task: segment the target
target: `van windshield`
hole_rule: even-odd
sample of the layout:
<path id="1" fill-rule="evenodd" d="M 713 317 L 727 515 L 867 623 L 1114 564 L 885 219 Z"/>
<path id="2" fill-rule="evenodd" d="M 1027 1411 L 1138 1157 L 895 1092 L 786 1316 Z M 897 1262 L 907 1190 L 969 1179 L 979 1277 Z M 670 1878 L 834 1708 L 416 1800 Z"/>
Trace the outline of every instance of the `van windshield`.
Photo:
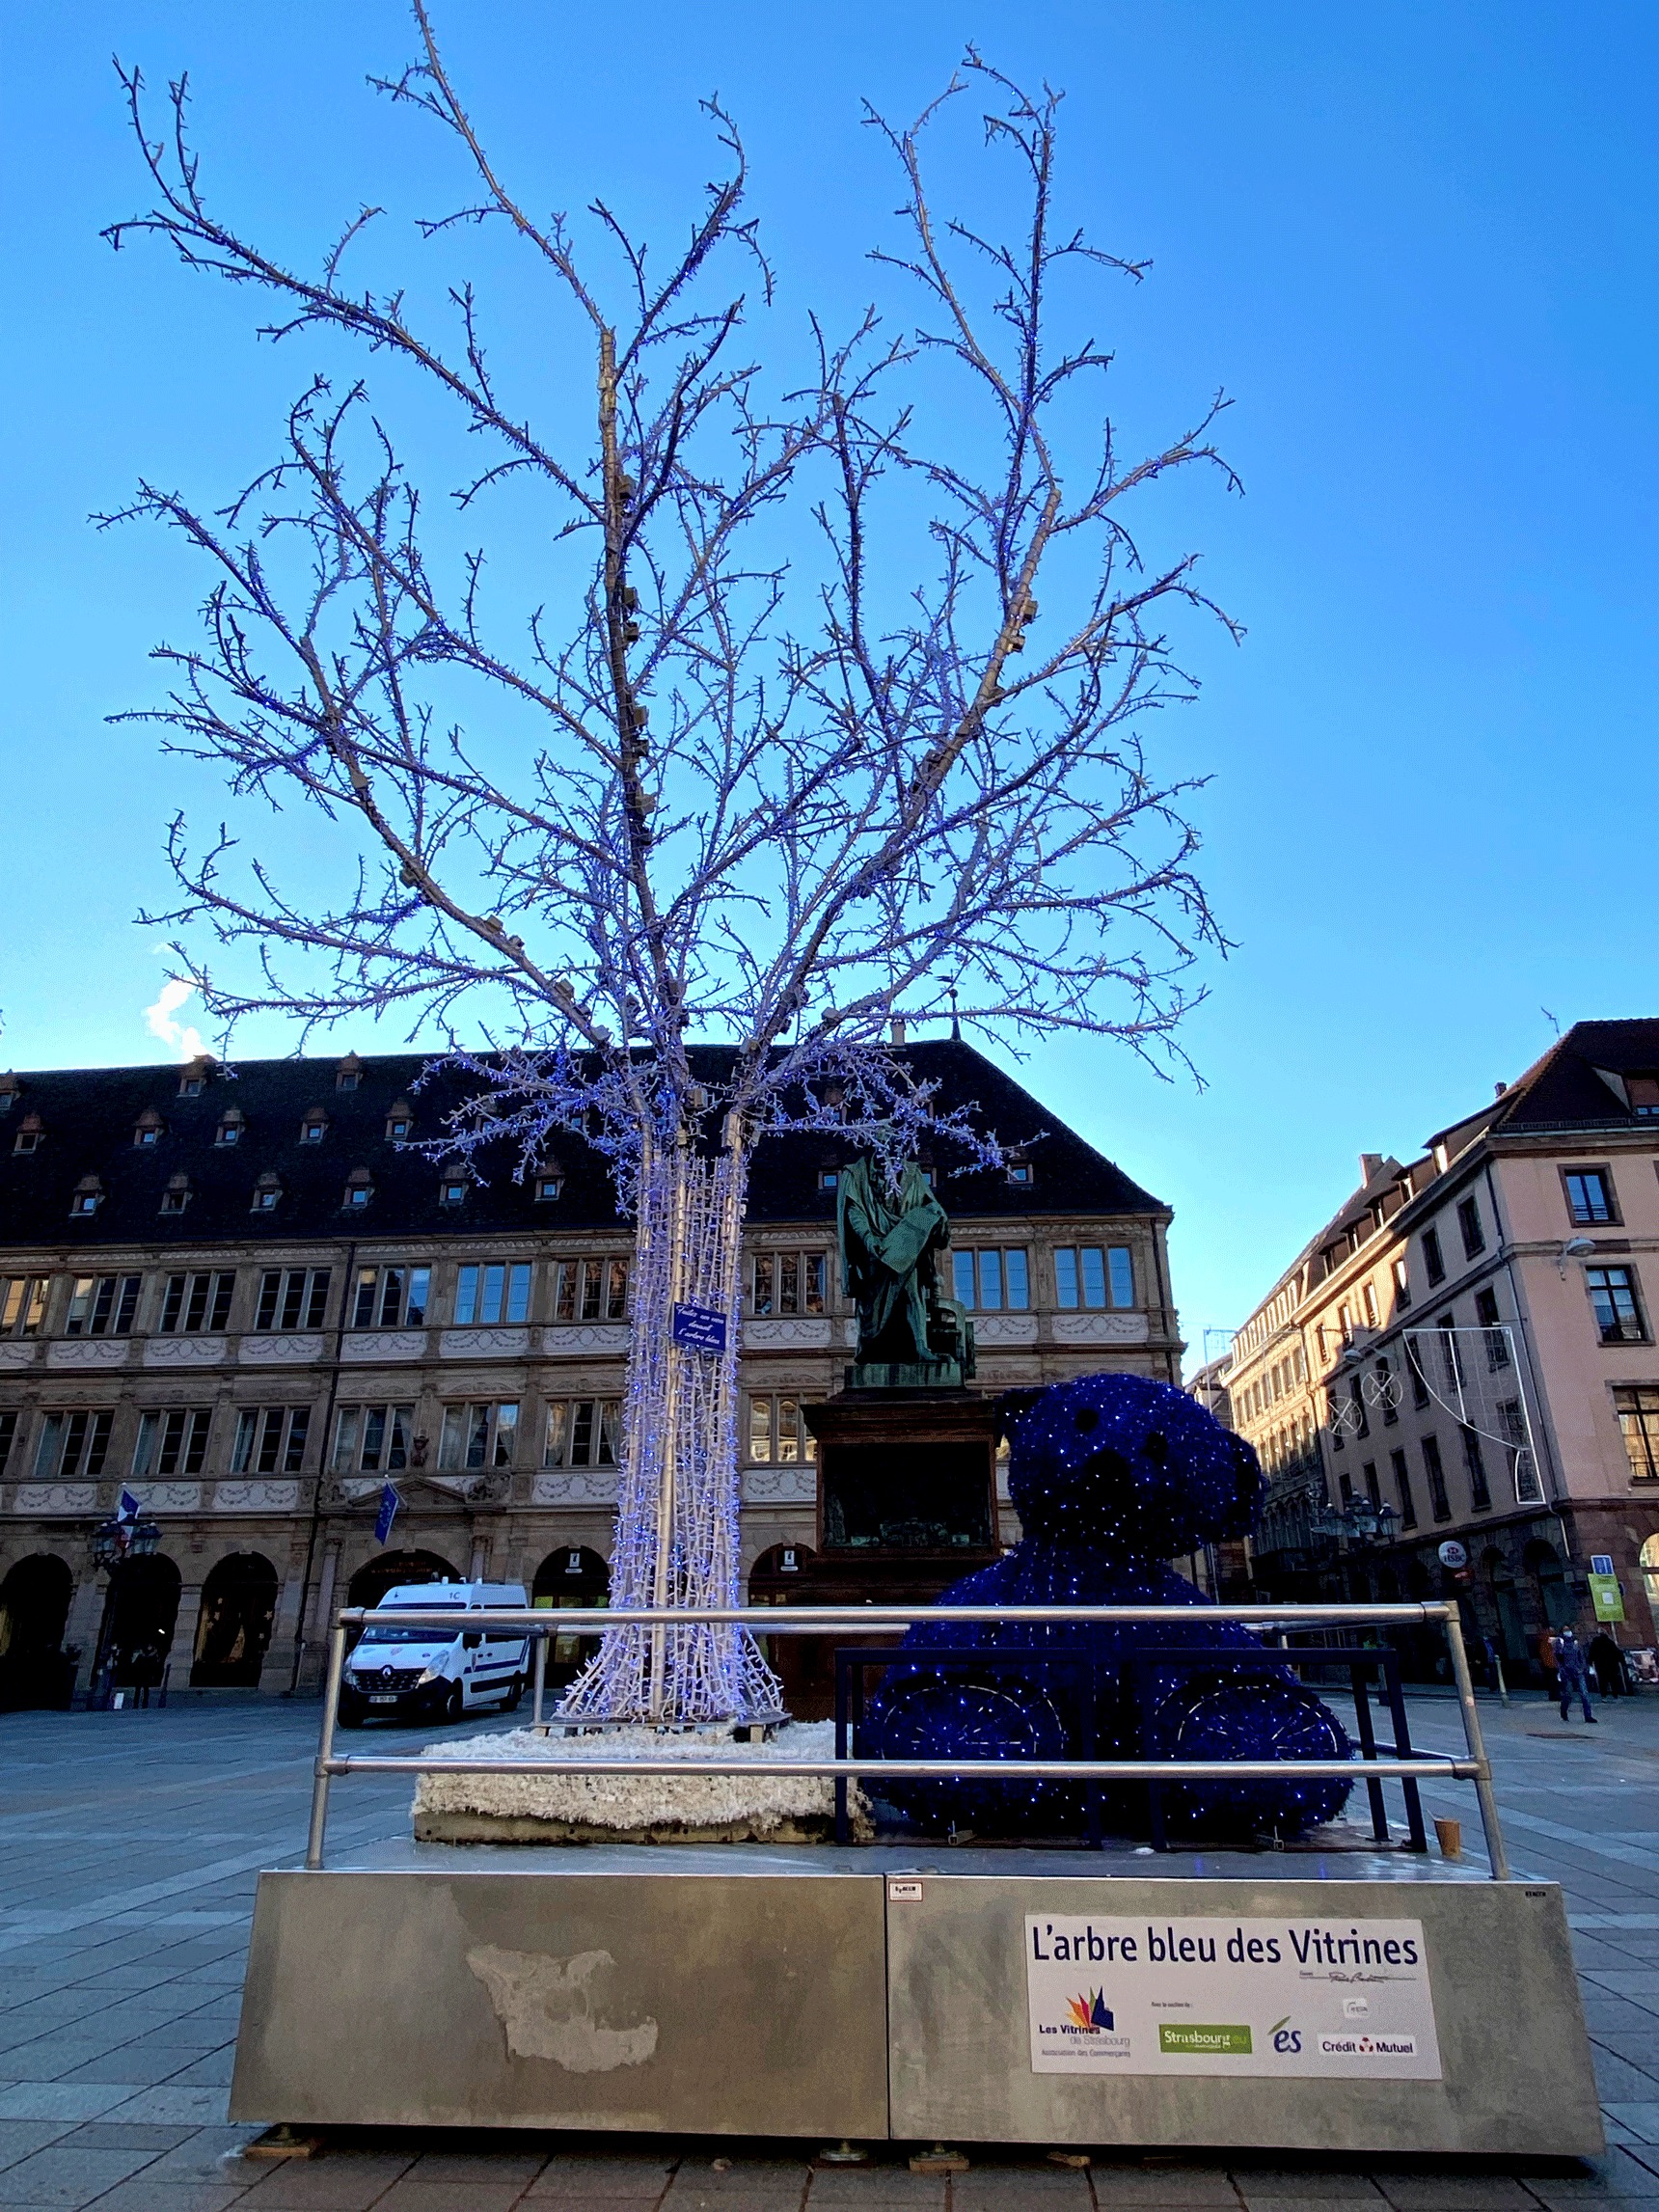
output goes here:
<path id="1" fill-rule="evenodd" d="M 459 1630 L 437 1626 L 396 1626 L 376 1623 L 366 1627 L 361 1647 L 370 1645 L 421 1645 L 427 1646 L 453 1643 Z"/>

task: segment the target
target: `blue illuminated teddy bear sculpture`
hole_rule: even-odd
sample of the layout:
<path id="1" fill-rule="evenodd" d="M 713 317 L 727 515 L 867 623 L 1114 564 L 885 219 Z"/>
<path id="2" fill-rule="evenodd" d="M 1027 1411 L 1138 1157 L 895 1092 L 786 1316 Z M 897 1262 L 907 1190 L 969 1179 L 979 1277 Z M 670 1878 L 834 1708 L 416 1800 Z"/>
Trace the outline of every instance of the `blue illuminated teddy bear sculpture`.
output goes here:
<path id="1" fill-rule="evenodd" d="M 1066 1758 L 1085 1755 L 1091 1702 L 1095 1756 L 1203 1759 L 1347 1759 L 1351 1748 L 1340 1723 L 1246 1627 L 1212 1618 L 1203 1594 L 1166 1563 L 1210 1543 L 1247 1535 L 1258 1515 L 1262 1480 L 1255 1452 L 1183 1391 L 1139 1376 L 1104 1373 L 1005 1397 L 999 1412 L 1010 1445 L 1008 1487 L 1024 1533 L 1012 1553 L 942 1593 L 941 1605 L 1151 1604 L 1191 1607 L 1192 1624 L 919 1624 L 904 1639 L 907 1653 L 944 1646 L 1032 1656 L 989 1667 L 966 1660 L 891 1667 L 873 1699 L 859 1743 L 880 1758 L 999 1757 Z M 1169 1784 L 1162 1796 L 1170 1834 L 1239 1839 L 1266 1832 L 1289 1837 L 1335 1816 L 1348 1794 L 1346 1781 L 1292 1778 Z M 875 1784 L 878 1792 L 928 1826 L 1031 1833 L 1076 1825 L 1087 1802 L 1080 1785 L 991 1783 L 962 1781 Z M 1144 1786 L 1101 1792 L 1109 1825 L 1143 1833 L 1149 1813 Z"/>

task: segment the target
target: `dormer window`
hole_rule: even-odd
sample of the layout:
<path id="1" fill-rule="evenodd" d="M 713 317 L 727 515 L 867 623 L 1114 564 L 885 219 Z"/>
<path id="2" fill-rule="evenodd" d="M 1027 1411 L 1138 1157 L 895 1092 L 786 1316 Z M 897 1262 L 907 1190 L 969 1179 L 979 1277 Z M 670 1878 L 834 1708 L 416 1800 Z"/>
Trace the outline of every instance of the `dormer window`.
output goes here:
<path id="1" fill-rule="evenodd" d="M 186 1064 L 180 1073 L 178 1090 L 179 1097 L 194 1099 L 203 1096 L 216 1065 L 208 1055 L 201 1055 Z"/>
<path id="2" fill-rule="evenodd" d="M 134 1147 L 147 1148 L 155 1146 L 159 1141 L 165 1127 L 161 1117 L 153 1108 L 148 1108 L 139 1118 L 134 1127 L 133 1137 Z"/>
<path id="3" fill-rule="evenodd" d="M 257 1181 L 252 1197 L 251 1212 L 267 1213 L 275 1210 L 282 1195 L 282 1186 L 279 1178 L 273 1171 L 266 1171 Z"/>
<path id="4" fill-rule="evenodd" d="M 441 1178 L 439 1195 L 441 1204 L 451 1207 L 459 1207 L 465 1203 L 471 1183 L 471 1177 L 461 1170 L 447 1171 Z"/>
<path id="5" fill-rule="evenodd" d="M 21 1087 L 13 1072 L 9 1071 L 0 1075 L 0 1116 L 10 1112 L 20 1093 Z"/>
<path id="6" fill-rule="evenodd" d="M 81 1179 L 71 1196 L 70 1211 L 72 1216 L 88 1216 L 95 1214 L 105 1195 L 101 1180 L 95 1175 L 88 1175 Z"/>
<path id="7" fill-rule="evenodd" d="M 534 1194 L 536 1202 L 543 1203 L 557 1201 L 562 1193 L 564 1180 L 561 1169 L 550 1168 L 542 1171 L 534 1178 Z"/>
<path id="8" fill-rule="evenodd" d="M 200 1076 L 191 1075 L 181 1079 L 179 1086 L 179 1095 L 188 1098 L 196 1098 L 203 1094 L 204 1087 L 204 1079 Z"/>
<path id="9" fill-rule="evenodd" d="M 820 1169 L 818 1176 L 818 1188 L 821 1191 L 833 1192 L 838 1189 L 839 1176 L 838 1168 L 832 1166 Z"/>
<path id="10" fill-rule="evenodd" d="M 1632 1076 L 1627 1079 L 1627 1087 L 1632 1113 L 1639 1118 L 1659 1120 L 1659 1077 L 1647 1076 Z"/>
<path id="11" fill-rule="evenodd" d="M 386 1134 L 388 1141 L 406 1142 L 412 1137 L 414 1129 L 414 1112 L 409 1101 L 400 1099 L 394 1103 L 389 1110 L 386 1125 Z"/>
<path id="12" fill-rule="evenodd" d="M 370 1171 L 366 1168 L 358 1168 L 353 1170 L 347 1180 L 342 1204 L 346 1209 L 357 1210 L 367 1207 L 372 1194 L 372 1180 Z"/>
<path id="13" fill-rule="evenodd" d="M 192 1194 L 188 1174 L 178 1173 L 171 1178 L 163 1194 L 160 1211 L 165 1215 L 182 1214 L 186 1210 Z"/>
<path id="14" fill-rule="evenodd" d="M 328 1117 L 326 1111 L 318 1106 L 307 1111 L 302 1124 L 299 1140 L 303 1144 L 318 1144 L 323 1140 L 328 1125 Z"/>
<path id="15" fill-rule="evenodd" d="M 1007 1180 L 1012 1185 L 1029 1188 L 1034 1184 L 1034 1173 L 1031 1161 L 1016 1155 L 1007 1161 Z"/>
<path id="16" fill-rule="evenodd" d="M 349 1052 L 338 1063 L 336 1082 L 337 1092 L 355 1092 L 360 1085 L 363 1064 L 355 1052 Z"/>
<path id="17" fill-rule="evenodd" d="M 245 1128 L 244 1117 L 238 1108 L 230 1108 L 221 1119 L 216 1135 L 216 1143 L 221 1146 L 232 1146 L 238 1143 Z"/>
<path id="18" fill-rule="evenodd" d="M 44 1132 L 43 1124 L 39 1114 L 31 1113 L 23 1118 L 14 1139 L 14 1150 L 16 1155 L 29 1155 L 35 1153 L 43 1141 Z"/>

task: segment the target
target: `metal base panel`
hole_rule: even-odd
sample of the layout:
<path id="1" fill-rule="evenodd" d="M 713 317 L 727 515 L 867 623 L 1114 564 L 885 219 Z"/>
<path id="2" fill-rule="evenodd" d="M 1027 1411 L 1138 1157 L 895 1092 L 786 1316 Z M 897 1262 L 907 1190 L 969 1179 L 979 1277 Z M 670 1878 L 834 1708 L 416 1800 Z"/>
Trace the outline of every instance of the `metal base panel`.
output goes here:
<path id="1" fill-rule="evenodd" d="M 264 1872 L 259 1882 L 230 2106 L 236 2120 L 884 2137 L 887 2129 L 883 1885 L 878 1877 L 780 1871 L 742 1874 L 604 1871 L 600 1854 L 503 1852 L 516 1871 L 501 1871 L 478 1852 L 449 1851 L 455 1871 Z M 529 1871 L 531 1856 L 582 1871 Z"/>
<path id="2" fill-rule="evenodd" d="M 260 1876 L 231 2104 L 237 2121 L 600 2129 L 901 2140 L 1582 2155 L 1602 2149 L 1600 2119 L 1561 1896 L 1554 1886 L 1493 1883 L 1410 1854 L 1172 1855 L 1146 1876 L 1144 1857 L 973 1849 L 695 1847 L 470 1848 L 406 1843 L 378 1846 L 328 1871 Z"/>
<path id="3" fill-rule="evenodd" d="M 1487 1881 L 1226 1879 L 1085 1881 L 943 1875 L 888 1903 L 890 2132 L 902 2139 L 1298 2148 L 1306 2150 L 1589 2155 L 1604 2147 L 1595 2088 L 1560 1888 Z"/>

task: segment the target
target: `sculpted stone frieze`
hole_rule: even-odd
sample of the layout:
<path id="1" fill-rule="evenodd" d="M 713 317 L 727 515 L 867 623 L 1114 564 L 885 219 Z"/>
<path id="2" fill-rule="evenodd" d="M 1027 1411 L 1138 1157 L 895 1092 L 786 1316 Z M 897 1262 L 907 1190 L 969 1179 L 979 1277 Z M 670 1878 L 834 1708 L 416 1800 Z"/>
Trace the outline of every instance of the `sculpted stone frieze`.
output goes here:
<path id="1" fill-rule="evenodd" d="M 811 1466 L 796 1465 L 772 1468 L 748 1468 L 742 1474 L 744 1502 L 755 1504 L 812 1504 L 816 1498 L 816 1472 Z"/>
<path id="2" fill-rule="evenodd" d="M 1140 1344 L 1148 1341 L 1148 1323 L 1145 1315 L 1132 1313 L 1069 1312 L 1053 1315 L 1052 1329 L 1055 1342 L 1065 1344 Z"/>
<path id="3" fill-rule="evenodd" d="M 831 1346 L 833 1324 L 830 1317 L 804 1317 L 801 1318 L 763 1318 L 747 1320 L 743 1325 L 743 1345 L 746 1350 L 799 1349 L 803 1350 L 827 1350 Z"/>
<path id="4" fill-rule="evenodd" d="M 239 1359 L 242 1364 L 258 1365 L 301 1364 L 314 1361 L 322 1355 L 325 1340 L 321 1333 L 295 1333 L 274 1332 L 244 1337 L 239 1348 Z"/>
<path id="5" fill-rule="evenodd" d="M 542 1471 L 533 1478 L 532 1503 L 543 1506 L 594 1505 L 614 1506 L 617 1495 L 617 1473 L 615 1469 L 595 1468 Z"/>
<path id="6" fill-rule="evenodd" d="M 93 1483 L 18 1484 L 14 1496 L 14 1512 L 27 1515 L 88 1515 L 96 1510 L 98 1487 Z"/>
<path id="7" fill-rule="evenodd" d="M 180 1481 L 171 1482 L 164 1481 L 151 1484 L 144 1489 L 141 1501 L 146 1512 L 152 1514 L 189 1513 L 201 1510 L 204 1486 L 199 1482 Z"/>
<path id="8" fill-rule="evenodd" d="M 418 1360 L 424 1356 L 426 1346 L 426 1332 L 422 1329 L 351 1332 L 343 1337 L 340 1356 L 342 1363 L 377 1363 Z M 488 1332 L 451 1332 L 459 1335 Z"/>
<path id="9" fill-rule="evenodd" d="M 0 1371 L 26 1368 L 36 1363 L 37 1346 L 33 1340 L 0 1341 Z"/>
<path id="10" fill-rule="evenodd" d="M 628 1352 L 630 1330 L 625 1323 L 559 1324 L 543 1328 L 541 1348 L 544 1354 L 553 1356 L 623 1355 Z"/>
<path id="11" fill-rule="evenodd" d="M 147 1340 L 144 1349 L 144 1364 L 148 1367 L 165 1369 L 184 1369 L 218 1365 L 226 1359 L 227 1340 L 219 1336 L 163 1336 Z"/>
<path id="12" fill-rule="evenodd" d="M 976 1341 L 979 1345 L 991 1347 L 1035 1345 L 1038 1334 L 1038 1322 L 1035 1313 L 976 1314 L 974 1320 Z"/>
<path id="13" fill-rule="evenodd" d="M 215 1487 L 213 1505 L 215 1510 L 227 1512 L 281 1512 L 293 1510 L 298 1505 L 300 1485 L 297 1481 L 287 1481 L 256 1479 L 220 1481 Z"/>
<path id="14" fill-rule="evenodd" d="M 440 1355 L 446 1359 L 522 1357 L 530 1352 L 530 1329 L 522 1326 L 447 1328 L 440 1333 Z"/>
<path id="15" fill-rule="evenodd" d="M 123 1338 L 103 1338 L 90 1339 L 70 1338 L 51 1342 L 46 1348 L 46 1365 L 53 1369 L 107 1370 L 122 1367 L 127 1363 L 131 1349 L 130 1340 Z"/>

